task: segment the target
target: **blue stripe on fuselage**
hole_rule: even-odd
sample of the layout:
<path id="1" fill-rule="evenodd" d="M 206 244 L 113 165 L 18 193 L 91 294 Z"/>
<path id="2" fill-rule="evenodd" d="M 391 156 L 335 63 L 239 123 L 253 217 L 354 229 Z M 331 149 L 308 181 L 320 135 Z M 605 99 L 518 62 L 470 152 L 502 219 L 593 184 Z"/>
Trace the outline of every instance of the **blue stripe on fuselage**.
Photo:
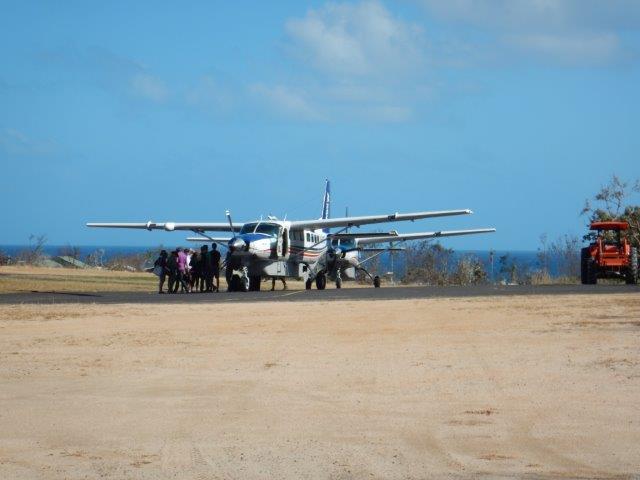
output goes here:
<path id="1" fill-rule="evenodd" d="M 246 234 L 242 234 L 237 236 L 247 243 L 249 243 L 253 241 L 261 240 L 267 238 L 276 238 L 272 236 L 267 234 L 259 233 L 248 233 Z"/>

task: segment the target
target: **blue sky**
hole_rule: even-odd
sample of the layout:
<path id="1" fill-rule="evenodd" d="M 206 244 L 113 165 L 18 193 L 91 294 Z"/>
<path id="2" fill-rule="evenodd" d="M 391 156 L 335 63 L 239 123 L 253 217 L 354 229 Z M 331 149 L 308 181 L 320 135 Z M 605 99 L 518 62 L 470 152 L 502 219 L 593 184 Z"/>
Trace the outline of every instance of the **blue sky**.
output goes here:
<path id="1" fill-rule="evenodd" d="M 583 203 L 614 173 L 629 180 L 639 177 L 640 2 L 617 0 L 461 0 L 451 1 L 419 0 L 400 2 L 193 2 L 186 6 L 173 2 L 0 2 L 0 163 L 2 170 L 0 244 L 25 243 L 30 234 L 46 234 L 52 244 L 152 245 L 184 243 L 182 234 L 85 229 L 86 221 L 223 221 L 227 207 L 238 222 L 269 214 L 298 218 L 319 217 L 324 177 L 332 179 L 334 216 L 348 207 L 352 215 L 458 208 L 472 208 L 476 215 L 395 226 L 404 232 L 496 226 L 496 235 L 450 239 L 444 243 L 456 249 L 535 249 L 540 235 L 582 234 L 586 220 L 578 215 Z"/>

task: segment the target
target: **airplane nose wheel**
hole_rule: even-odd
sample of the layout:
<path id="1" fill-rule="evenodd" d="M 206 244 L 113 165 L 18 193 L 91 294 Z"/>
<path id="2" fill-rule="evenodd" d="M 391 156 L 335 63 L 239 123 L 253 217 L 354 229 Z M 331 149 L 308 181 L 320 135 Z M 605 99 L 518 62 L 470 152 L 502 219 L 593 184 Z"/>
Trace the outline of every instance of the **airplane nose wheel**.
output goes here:
<path id="1" fill-rule="evenodd" d="M 307 290 L 311 290 L 312 286 L 312 282 L 313 283 L 311 279 L 307 279 L 305 283 L 305 289 Z"/>
<path id="2" fill-rule="evenodd" d="M 324 290 L 326 286 L 326 277 L 323 273 L 316 276 L 316 286 L 318 290 Z"/>
<path id="3" fill-rule="evenodd" d="M 253 276 L 249 277 L 249 291 L 260 291 L 261 287 L 261 276 L 259 275 L 257 276 Z"/>
<path id="4" fill-rule="evenodd" d="M 380 288 L 381 284 L 381 282 L 380 277 L 376 275 L 373 279 L 373 282 L 374 288 Z"/>

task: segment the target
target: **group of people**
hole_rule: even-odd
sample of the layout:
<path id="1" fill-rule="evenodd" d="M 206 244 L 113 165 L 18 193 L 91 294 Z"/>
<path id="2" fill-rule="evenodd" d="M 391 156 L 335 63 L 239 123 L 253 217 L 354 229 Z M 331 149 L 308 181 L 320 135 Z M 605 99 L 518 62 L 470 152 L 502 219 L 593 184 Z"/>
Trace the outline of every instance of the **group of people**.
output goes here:
<path id="1" fill-rule="evenodd" d="M 216 244 L 212 243 L 210 251 L 207 245 L 201 247 L 200 252 L 190 249 L 177 248 L 169 254 L 163 249 L 154 264 L 154 272 L 159 278 L 159 293 L 178 293 L 179 289 L 182 293 L 209 292 L 219 292 L 219 282 L 221 256 Z M 168 278 L 168 290 L 164 292 L 164 284 Z"/>

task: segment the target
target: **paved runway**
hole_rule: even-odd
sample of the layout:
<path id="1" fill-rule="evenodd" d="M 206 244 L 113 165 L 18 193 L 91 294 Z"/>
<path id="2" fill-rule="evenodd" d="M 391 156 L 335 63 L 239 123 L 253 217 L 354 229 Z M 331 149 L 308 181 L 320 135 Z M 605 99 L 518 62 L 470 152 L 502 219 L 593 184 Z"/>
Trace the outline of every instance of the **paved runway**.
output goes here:
<path id="1" fill-rule="evenodd" d="M 460 297 L 529 295 L 598 294 L 637 293 L 640 300 L 640 286 L 621 285 L 560 285 L 538 286 L 498 286 L 492 285 L 456 287 L 437 287 L 415 286 L 411 287 L 353 288 L 317 290 L 271 291 L 239 293 L 208 293 L 161 295 L 156 293 L 130 292 L 77 293 L 59 292 L 27 292 L 11 294 L 0 294 L 0 304 L 47 304 L 80 303 L 115 304 L 123 303 L 146 304 L 179 303 L 201 303 L 279 301 L 290 302 L 311 301 L 368 300 L 391 300 Z"/>

